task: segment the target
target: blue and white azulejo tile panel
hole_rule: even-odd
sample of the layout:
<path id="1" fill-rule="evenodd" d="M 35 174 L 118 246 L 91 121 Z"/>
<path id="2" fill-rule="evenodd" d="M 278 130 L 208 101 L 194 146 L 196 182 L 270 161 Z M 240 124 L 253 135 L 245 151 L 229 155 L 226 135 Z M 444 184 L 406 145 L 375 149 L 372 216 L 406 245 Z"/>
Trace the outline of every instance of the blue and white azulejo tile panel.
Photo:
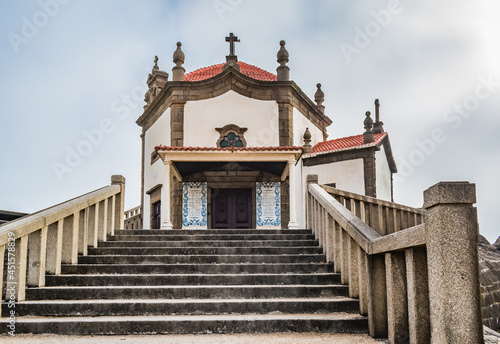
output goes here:
<path id="1" fill-rule="evenodd" d="M 207 183 L 203 182 L 185 182 L 183 185 L 183 195 L 182 218 L 182 225 L 183 229 L 207 229 Z"/>
<path id="2" fill-rule="evenodd" d="M 280 186 L 280 182 L 258 182 L 256 185 L 256 196 L 257 224 L 257 228 L 263 229 L 268 228 L 281 228 L 281 209 Z"/>

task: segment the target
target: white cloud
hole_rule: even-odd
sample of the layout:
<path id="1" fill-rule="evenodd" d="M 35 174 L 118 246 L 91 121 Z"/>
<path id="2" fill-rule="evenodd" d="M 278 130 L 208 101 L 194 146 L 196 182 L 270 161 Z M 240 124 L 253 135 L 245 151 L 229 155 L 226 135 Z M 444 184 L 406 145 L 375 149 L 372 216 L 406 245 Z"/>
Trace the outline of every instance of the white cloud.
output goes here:
<path id="1" fill-rule="evenodd" d="M 445 110 L 473 92 L 479 76 L 493 73 L 500 81 L 500 66 L 495 69 L 500 53 L 497 42 L 500 30 L 496 15 L 500 6 L 494 0 L 466 1 L 401 1 L 402 11 L 348 64 L 339 47 L 342 42 L 352 42 L 356 27 L 362 28 L 373 19 L 372 11 L 386 10 L 389 1 L 339 3 L 328 1 L 242 1 L 220 19 L 212 0 L 204 1 L 74 1 L 62 8 L 56 17 L 16 54 L 6 38 L 0 42 L 0 74 L 0 131 L 1 159 L 9 165 L 0 172 L 0 191 L 4 195 L 0 207 L 23 211 L 34 211 L 109 183 L 109 174 L 124 173 L 127 177 L 127 206 L 131 207 L 140 202 L 140 150 L 139 129 L 134 122 L 141 112 L 141 106 L 131 109 L 131 115 L 125 120 L 117 120 L 110 109 L 111 103 L 144 82 L 155 54 L 159 56 L 161 69 L 171 73 L 173 52 L 177 41 L 183 42 L 187 71 L 224 61 L 229 49 L 223 38 L 231 31 L 241 38 L 235 50 L 241 60 L 275 72 L 279 41 L 285 38 L 290 56 L 291 77 L 312 98 L 318 81 L 324 85 L 326 111 L 335 122 L 328 132 L 334 137 L 361 133 L 365 110 L 373 110 L 374 98 L 381 98 L 382 119 L 391 137 L 394 153 L 406 157 L 415 149 L 415 140 L 423 140 L 435 127 L 441 127 L 450 136 L 405 183 L 396 186 L 397 201 L 420 206 L 423 189 L 440 180 L 469 178 L 477 182 L 481 231 L 491 240 L 496 240 L 498 217 L 492 206 L 500 189 L 495 177 L 500 159 L 495 151 L 484 149 L 496 145 L 496 133 L 491 127 L 498 127 L 500 90 L 484 101 L 459 130 L 453 130 L 441 119 Z M 117 129 L 60 185 L 49 164 L 65 158 L 65 146 L 75 146 L 82 137 L 82 130 L 92 130 L 103 117 L 113 117 Z M 0 34 L 6 37 L 9 32 L 20 30 L 22 17 L 33 15 L 39 6 L 9 2 L 0 4 Z M 469 144 L 462 145 L 457 157 L 456 144 L 467 138 Z M 20 189 L 29 190 L 21 196 Z M 474 164 L 468 162 L 473 157 Z"/>

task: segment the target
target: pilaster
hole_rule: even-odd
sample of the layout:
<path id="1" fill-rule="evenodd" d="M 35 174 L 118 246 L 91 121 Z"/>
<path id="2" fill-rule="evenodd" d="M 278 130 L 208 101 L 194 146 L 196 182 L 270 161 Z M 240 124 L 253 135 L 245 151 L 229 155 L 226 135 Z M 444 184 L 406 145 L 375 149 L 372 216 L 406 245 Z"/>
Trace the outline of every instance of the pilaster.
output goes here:
<path id="1" fill-rule="evenodd" d="M 286 102 L 278 102 L 279 112 L 279 146 L 293 146 L 293 107 L 290 103 Z"/>
<path id="2" fill-rule="evenodd" d="M 185 101 L 181 101 L 177 102 L 173 102 L 171 106 L 171 119 L 170 123 L 171 137 L 171 146 L 178 147 L 182 147 L 184 139 L 184 109 Z"/>

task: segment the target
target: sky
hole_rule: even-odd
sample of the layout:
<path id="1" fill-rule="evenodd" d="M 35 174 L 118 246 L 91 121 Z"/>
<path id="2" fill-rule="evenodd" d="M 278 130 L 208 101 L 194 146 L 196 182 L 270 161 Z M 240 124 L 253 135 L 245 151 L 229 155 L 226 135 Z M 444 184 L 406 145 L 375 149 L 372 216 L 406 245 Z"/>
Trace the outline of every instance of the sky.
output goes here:
<path id="1" fill-rule="evenodd" d="M 334 122 L 328 129 L 329 139 L 362 134 L 365 111 L 374 111 L 374 99 L 380 98 L 381 119 L 389 135 L 399 172 L 395 177 L 395 202 L 421 208 L 424 190 L 440 181 L 469 181 L 476 184 L 480 232 L 492 243 L 500 236 L 500 210 L 498 205 L 500 158 L 500 44 L 499 2 L 494 0 L 391 1 L 263 0 L 141 0 L 53 0 L 27 1 L 3 0 L 0 5 L 0 209 L 24 212 L 34 212 L 109 184 L 111 175 L 120 174 L 126 177 L 126 209 L 140 204 L 140 127 L 134 122 L 142 114 L 147 77 L 157 54 L 160 69 L 171 73 L 173 53 L 179 40 L 186 57 L 186 72 L 225 61 L 229 47 L 224 38 L 232 31 L 240 38 L 235 50 L 240 60 L 275 73 L 280 40 L 285 40 L 290 57 L 290 77 L 312 99 L 319 81 L 325 94 L 326 113 Z"/>

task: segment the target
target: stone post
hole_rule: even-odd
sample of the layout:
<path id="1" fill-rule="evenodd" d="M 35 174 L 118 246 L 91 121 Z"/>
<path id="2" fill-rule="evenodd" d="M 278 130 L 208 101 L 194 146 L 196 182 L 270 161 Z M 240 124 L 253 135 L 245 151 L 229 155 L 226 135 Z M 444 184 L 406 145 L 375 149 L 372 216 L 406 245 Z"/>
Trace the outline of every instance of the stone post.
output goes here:
<path id="1" fill-rule="evenodd" d="M 312 200 L 307 187 L 306 188 L 306 203 L 307 207 L 306 212 L 306 217 L 307 227 L 308 229 L 312 229 L 313 219 L 313 200 Z M 318 175 L 316 174 L 308 174 L 306 177 L 306 185 L 313 184 L 318 184 Z"/>
<path id="2" fill-rule="evenodd" d="M 116 228 L 120 229 L 124 229 L 124 215 L 125 209 L 124 211 L 125 191 L 125 178 L 120 175 L 112 175 L 111 180 L 111 185 L 119 185 L 121 189 L 120 193 L 115 196 L 115 200 L 114 211 L 115 215 L 114 222 L 114 227 L 112 229 L 114 235 L 114 229 Z"/>
<path id="3" fill-rule="evenodd" d="M 173 227 L 171 220 L 171 189 L 170 185 L 171 181 L 171 167 L 172 161 L 168 160 L 164 162 L 166 174 L 165 172 L 165 179 L 161 191 L 161 212 L 163 220 L 161 225 L 161 229 L 172 229 Z"/>
<path id="4" fill-rule="evenodd" d="M 478 236 L 477 213 L 473 205 L 476 201 L 475 185 L 467 182 L 441 182 L 424 191 L 424 207 L 427 211 L 426 218 L 426 233 L 428 264 L 431 340 L 431 344 L 453 344 L 457 343 L 478 344 L 483 343 L 483 331 L 481 313 L 478 250 Z"/>
<path id="5" fill-rule="evenodd" d="M 298 229 L 297 217 L 296 215 L 297 211 L 296 206 L 296 176 L 295 166 L 296 164 L 296 160 L 288 160 L 289 174 L 289 186 L 290 190 L 289 194 L 290 220 L 288 226 L 289 229 Z"/>

